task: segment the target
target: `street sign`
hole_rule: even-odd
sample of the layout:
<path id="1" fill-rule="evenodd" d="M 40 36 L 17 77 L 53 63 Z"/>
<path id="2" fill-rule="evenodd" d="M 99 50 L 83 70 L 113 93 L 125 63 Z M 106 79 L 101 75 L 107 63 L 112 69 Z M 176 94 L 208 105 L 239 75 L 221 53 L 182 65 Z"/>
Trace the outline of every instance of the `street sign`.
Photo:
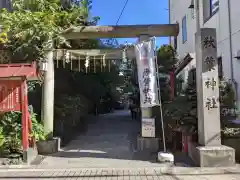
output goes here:
<path id="1" fill-rule="evenodd" d="M 155 137 L 155 119 L 153 118 L 142 118 L 142 137 Z"/>

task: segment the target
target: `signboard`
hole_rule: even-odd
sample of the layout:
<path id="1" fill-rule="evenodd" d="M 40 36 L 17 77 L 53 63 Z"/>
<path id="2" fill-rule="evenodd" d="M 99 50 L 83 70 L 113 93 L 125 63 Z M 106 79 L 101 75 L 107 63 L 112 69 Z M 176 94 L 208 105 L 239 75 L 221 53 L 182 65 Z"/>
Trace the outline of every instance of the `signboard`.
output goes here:
<path id="1" fill-rule="evenodd" d="M 155 137 L 155 119 L 153 118 L 142 118 L 142 137 Z"/>
<path id="2" fill-rule="evenodd" d="M 18 80 L 0 80 L 0 112 L 18 111 L 21 111 L 21 85 L 22 81 Z"/>
<path id="3" fill-rule="evenodd" d="M 203 28 L 200 32 L 199 40 L 198 40 L 200 48 L 199 47 L 200 53 L 199 59 L 196 66 L 198 87 L 198 117 L 199 143 L 202 145 L 221 145 L 220 130 L 220 114 L 219 91 L 219 83 L 218 68 L 217 53 L 216 30 L 212 28 Z"/>
<path id="4" fill-rule="evenodd" d="M 156 75 L 155 56 L 154 52 L 155 46 L 155 40 L 148 40 L 150 41 L 138 43 L 135 47 L 136 58 L 137 62 L 138 74 L 139 87 L 140 91 L 140 95 L 141 107 L 150 107 L 155 106 L 158 102 L 157 84 L 156 79 Z"/>

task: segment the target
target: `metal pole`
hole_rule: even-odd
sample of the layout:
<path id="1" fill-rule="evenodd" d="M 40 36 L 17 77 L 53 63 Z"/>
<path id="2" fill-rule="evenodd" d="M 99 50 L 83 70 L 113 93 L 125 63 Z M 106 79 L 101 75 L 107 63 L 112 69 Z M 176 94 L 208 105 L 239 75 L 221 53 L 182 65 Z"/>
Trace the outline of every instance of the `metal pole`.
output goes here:
<path id="1" fill-rule="evenodd" d="M 161 95 L 160 88 L 159 75 L 158 64 L 157 59 L 156 48 L 154 48 L 154 57 L 155 61 L 156 73 L 157 84 L 158 92 L 158 96 L 160 108 L 160 114 L 161 122 L 162 134 L 163 140 L 164 152 L 168 151 L 166 149 L 166 142 L 165 138 L 164 125 L 163 119 L 162 106 Z M 154 41 L 154 47 L 156 47 L 155 44 L 156 40 L 155 39 L 151 40 Z"/>
<path id="2" fill-rule="evenodd" d="M 232 46 L 232 29 L 231 25 L 232 27 L 231 18 L 231 7 L 230 0 L 228 0 L 228 18 L 229 24 L 228 22 L 229 28 L 229 39 L 230 55 L 230 65 L 231 71 L 230 69 L 231 75 L 231 79 L 233 83 L 234 77 L 234 72 L 233 74 L 234 70 L 233 72 L 234 68 L 233 61 Z"/>

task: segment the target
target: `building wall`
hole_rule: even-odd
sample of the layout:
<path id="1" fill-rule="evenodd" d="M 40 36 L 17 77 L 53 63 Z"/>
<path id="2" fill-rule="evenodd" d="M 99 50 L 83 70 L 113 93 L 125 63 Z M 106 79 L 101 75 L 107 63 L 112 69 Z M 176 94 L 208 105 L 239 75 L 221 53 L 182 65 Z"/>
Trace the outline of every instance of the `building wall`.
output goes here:
<path id="1" fill-rule="evenodd" d="M 232 34 L 231 32 L 232 42 L 232 50 L 230 50 L 230 41 L 228 13 L 228 0 L 219 0 L 219 10 L 210 18 L 205 22 L 204 20 L 207 10 L 206 4 L 210 5 L 209 0 L 200 0 L 200 26 L 208 28 L 216 28 L 217 34 L 217 46 L 218 56 L 222 57 L 223 75 L 226 79 L 231 79 L 231 54 L 232 52 L 233 71 L 234 79 L 237 83 L 239 88 L 237 88 L 238 96 L 240 98 L 240 61 L 233 57 L 235 57 L 240 49 L 240 20 L 239 22 L 240 14 L 239 8 L 240 6 L 240 0 L 230 0 L 231 24 Z M 196 23 L 196 19 L 192 17 L 192 10 L 188 8 L 191 3 L 191 0 L 186 0 L 182 1 L 176 0 L 170 0 L 170 23 L 174 23 L 179 22 L 180 27 L 180 31 L 179 35 L 177 39 L 177 51 L 181 60 L 187 53 L 194 52 L 195 41 Z M 187 20 L 187 41 L 184 43 L 182 43 L 182 27 L 181 20 L 186 14 Z M 187 71 L 184 68 L 183 71 Z M 173 43 L 173 41 L 170 42 Z"/>
<path id="2" fill-rule="evenodd" d="M 10 9 L 11 7 L 11 0 L 0 0 L 0 8 L 5 8 Z"/>
<path id="3" fill-rule="evenodd" d="M 6 0 L 1 0 L 0 3 L 0 8 L 3 8 L 5 6 L 6 2 Z"/>
<path id="4" fill-rule="evenodd" d="M 182 77 L 184 82 L 183 81 L 182 87 L 184 91 L 187 87 L 188 83 L 188 73 L 191 69 L 196 68 L 196 63 L 195 54 L 191 54 L 191 58 L 192 56 L 193 58 L 183 69 L 177 76 L 178 77 L 182 76 L 180 77 Z"/>
<path id="5" fill-rule="evenodd" d="M 184 58 L 184 57 L 187 53 L 194 52 L 194 38 L 192 37 L 196 30 L 195 23 L 194 19 L 192 18 L 192 14 L 190 10 L 188 8 L 189 5 L 191 0 L 186 0 L 182 1 L 176 0 L 170 0 L 170 23 L 179 23 L 180 29 L 179 35 L 177 38 L 177 51 L 180 59 Z M 187 40 L 185 43 L 181 43 L 183 42 L 182 35 L 182 19 L 186 14 L 187 28 Z M 172 42 L 173 44 L 173 40 L 172 38 Z"/>

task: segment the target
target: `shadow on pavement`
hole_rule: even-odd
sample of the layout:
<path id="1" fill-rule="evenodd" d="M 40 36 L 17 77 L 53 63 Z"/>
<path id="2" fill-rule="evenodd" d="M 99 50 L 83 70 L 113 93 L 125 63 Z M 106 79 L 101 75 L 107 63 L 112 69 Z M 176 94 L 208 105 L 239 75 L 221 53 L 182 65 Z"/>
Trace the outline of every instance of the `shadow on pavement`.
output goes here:
<path id="1" fill-rule="evenodd" d="M 117 112 L 106 114 L 100 115 L 93 118 L 88 123 L 88 129 L 85 134 L 80 134 L 65 147 L 60 152 L 46 156 L 40 163 L 49 166 L 59 166 L 59 164 L 65 164 L 66 167 L 71 164 L 83 166 L 92 167 L 92 166 L 101 167 L 102 163 L 105 166 L 109 165 L 109 166 L 121 164 L 123 166 L 129 166 L 133 165 L 140 166 L 148 166 L 152 165 L 157 166 L 162 166 L 163 164 L 157 163 L 157 152 L 153 153 L 144 151 L 137 151 L 137 137 L 140 132 L 141 125 L 139 121 L 132 120 L 128 111 L 115 111 Z M 188 167 L 193 166 L 192 162 L 190 161 L 188 157 L 179 153 L 175 155 L 176 159 L 175 165 L 182 167 Z"/>
<path id="2" fill-rule="evenodd" d="M 157 153 L 143 152 L 137 152 L 137 137 L 139 134 L 141 125 L 139 121 L 133 120 L 131 119 L 129 111 L 124 110 L 120 110 L 112 113 L 99 115 L 92 119 L 88 124 L 88 131 L 84 134 L 80 134 L 58 153 L 46 156 L 43 161 L 45 164 L 52 165 L 56 164 L 60 161 L 68 163 L 74 159 L 75 163 L 77 161 L 82 164 L 87 163 L 85 159 L 89 159 L 89 161 L 100 159 L 101 163 L 108 164 L 109 159 L 121 160 L 140 161 L 146 161 L 152 163 L 156 162 L 157 157 Z M 115 163 L 119 163 L 116 160 Z M 98 163 L 97 161 L 94 162 Z"/>

